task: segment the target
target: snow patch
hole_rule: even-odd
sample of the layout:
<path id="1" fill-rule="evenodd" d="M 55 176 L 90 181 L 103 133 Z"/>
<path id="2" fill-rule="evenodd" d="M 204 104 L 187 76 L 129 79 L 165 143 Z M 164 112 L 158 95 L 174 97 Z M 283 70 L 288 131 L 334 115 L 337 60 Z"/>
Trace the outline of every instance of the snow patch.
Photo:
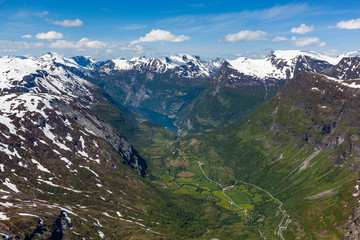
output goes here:
<path id="1" fill-rule="evenodd" d="M 17 193 L 21 192 L 17 189 L 16 185 L 11 183 L 9 179 L 10 178 L 5 178 L 5 182 L 3 182 L 3 185 L 7 186 L 8 188 Z"/>
<path id="2" fill-rule="evenodd" d="M 107 217 L 115 219 L 116 218 L 110 215 L 106 212 L 103 212 L 103 215 L 107 216 Z"/>
<path id="3" fill-rule="evenodd" d="M 0 202 L 0 206 L 1 205 L 5 207 L 10 207 L 14 206 L 14 204 L 9 202 L 5 202 L 5 203 Z"/>
<path id="4" fill-rule="evenodd" d="M 89 168 L 90 167 L 79 165 L 79 167 L 84 168 L 91 172 L 97 177 L 99 177 L 99 175 L 94 171 Z"/>
<path id="5" fill-rule="evenodd" d="M 18 215 L 23 216 L 35 217 L 39 218 L 39 216 L 33 214 L 25 213 L 18 213 Z"/>
<path id="6" fill-rule="evenodd" d="M 105 236 L 103 232 L 99 230 L 97 230 L 98 233 L 100 238 L 104 238 Z"/>
<path id="7" fill-rule="evenodd" d="M 0 213 L 0 220 L 8 220 L 11 219 L 7 217 L 5 213 L 1 212 Z"/>
<path id="8" fill-rule="evenodd" d="M 30 160 L 35 164 L 36 164 L 38 170 L 39 169 L 41 171 L 49 173 L 51 173 L 48 169 L 44 167 L 37 161 L 33 159 Z"/>
<path id="9" fill-rule="evenodd" d="M 18 164 L 20 167 L 27 168 L 28 166 L 28 165 L 23 163 L 20 161 L 19 160 Z"/>
<path id="10" fill-rule="evenodd" d="M 4 152 L 5 153 L 10 157 L 8 158 L 12 159 L 12 157 L 14 157 L 21 158 L 21 157 L 18 153 L 16 149 L 14 147 L 13 151 L 10 151 L 9 146 L 3 143 L 0 143 L 0 151 Z"/>
<path id="11" fill-rule="evenodd" d="M 64 161 L 66 163 L 66 167 L 69 168 L 70 168 L 70 167 L 72 164 L 72 162 L 65 157 L 61 157 L 60 160 Z"/>

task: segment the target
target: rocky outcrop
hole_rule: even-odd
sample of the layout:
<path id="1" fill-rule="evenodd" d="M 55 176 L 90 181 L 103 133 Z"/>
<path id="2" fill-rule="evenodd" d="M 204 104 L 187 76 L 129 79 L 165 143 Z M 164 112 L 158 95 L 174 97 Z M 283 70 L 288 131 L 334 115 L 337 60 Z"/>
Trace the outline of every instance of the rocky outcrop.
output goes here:
<path id="1" fill-rule="evenodd" d="M 356 240 L 360 239 L 360 206 L 359 206 L 355 208 L 353 213 L 349 218 L 348 222 L 346 223 L 345 228 L 344 234 L 342 239 L 345 240 Z"/>
<path id="2" fill-rule="evenodd" d="M 360 107 L 359 97 L 360 95 L 358 82 L 351 80 L 335 80 L 319 74 L 309 73 L 302 73 L 293 78 L 288 81 L 282 90 L 273 100 L 277 103 L 278 109 L 273 124 L 273 131 L 287 131 L 288 134 L 299 141 L 303 141 L 316 147 L 323 148 L 329 147 L 334 150 L 333 159 L 336 165 L 346 164 L 350 169 L 355 170 L 360 168 L 356 157 L 360 152 L 360 143 L 358 110 Z M 352 156 L 352 161 L 346 161 Z"/>
<path id="3" fill-rule="evenodd" d="M 73 120 L 80 126 L 93 134 L 98 137 L 102 138 L 108 142 L 120 155 L 125 161 L 143 176 L 147 175 L 146 174 L 147 166 L 146 162 L 138 153 L 126 139 L 114 129 L 111 125 L 92 113 L 85 108 L 80 108 L 76 106 L 71 106 L 61 101 L 56 101 L 56 105 L 59 110 L 66 116 Z"/>
<path id="4" fill-rule="evenodd" d="M 339 63 L 332 67 L 325 70 L 323 73 L 329 76 L 334 78 L 347 80 L 352 79 L 356 79 L 360 78 L 360 56 L 356 56 L 358 57 L 345 57 L 341 59 Z"/>

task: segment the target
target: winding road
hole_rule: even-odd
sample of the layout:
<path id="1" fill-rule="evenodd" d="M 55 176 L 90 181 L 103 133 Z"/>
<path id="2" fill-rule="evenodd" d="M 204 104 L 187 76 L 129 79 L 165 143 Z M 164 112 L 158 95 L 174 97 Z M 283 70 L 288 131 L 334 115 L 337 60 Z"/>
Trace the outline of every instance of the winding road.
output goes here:
<path id="1" fill-rule="evenodd" d="M 290 216 L 282 209 L 283 203 L 272 195 L 271 193 L 264 189 L 256 185 L 239 180 L 237 182 L 230 186 L 224 186 L 224 185 L 220 183 L 210 179 L 205 173 L 202 167 L 204 163 L 200 161 L 199 160 L 198 165 L 202 172 L 205 178 L 210 182 L 212 182 L 218 185 L 222 188 L 222 191 L 227 198 L 232 202 L 234 206 L 238 207 L 239 209 L 243 209 L 237 205 L 236 204 L 236 203 L 224 192 L 230 188 L 234 187 L 237 183 L 243 183 L 241 184 L 252 186 L 259 189 L 267 194 L 275 201 L 279 203 L 279 208 L 278 206 L 279 211 L 283 214 L 283 217 L 281 221 L 278 226 L 278 229 L 274 231 L 276 232 L 274 234 L 279 236 L 282 240 L 285 240 L 282 233 L 286 230 L 288 225 L 291 221 Z M 262 237 L 263 237 L 261 232 L 259 228 L 259 232 L 261 236 Z"/>

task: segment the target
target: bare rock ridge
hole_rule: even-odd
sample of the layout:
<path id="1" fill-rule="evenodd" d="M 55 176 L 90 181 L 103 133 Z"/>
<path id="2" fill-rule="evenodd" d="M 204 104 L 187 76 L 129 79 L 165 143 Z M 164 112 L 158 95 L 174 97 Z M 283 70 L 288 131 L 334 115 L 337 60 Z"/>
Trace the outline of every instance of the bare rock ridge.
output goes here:
<path id="1" fill-rule="evenodd" d="M 187 131 L 196 131 L 223 126 L 239 122 L 258 105 L 268 100 L 277 104 L 279 108 L 272 122 L 272 131 L 283 131 L 293 139 L 316 149 L 327 149 L 331 155 L 334 165 L 356 173 L 360 168 L 360 123 L 358 118 L 360 79 L 360 57 L 331 58 L 312 52 L 288 51 L 274 51 L 263 59 L 238 58 L 232 61 L 221 59 L 209 61 L 185 54 L 170 56 L 164 59 L 156 58 L 113 59 L 106 61 L 97 61 L 87 57 L 65 58 L 51 52 L 38 58 L 28 57 L 0 57 L 0 233 L 13 237 L 17 235 L 22 239 L 37 227 L 36 221 L 40 218 L 53 225 L 59 218 L 63 229 L 66 218 L 58 211 L 66 211 L 74 223 L 64 234 L 63 239 L 73 239 L 79 236 L 87 238 L 110 238 L 119 239 L 131 235 L 142 236 L 146 234 L 152 239 L 163 238 L 163 234 L 155 230 L 159 225 L 157 211 L 150 211 L 148 205 L 156 206 L 164 200 L 153 192 L 155 188 L 146 177 L 148 169 L 147 163 L 125 137 L 104 120 L 99 106 L 110 106 L 109 102 L 99 92 L 106 92 L 116 104 L 142 108 L 177 119 L 176 126 Z M 344 239 L 357 239 L 359 210 L 357 207 L 345 228 Z M 297 118 L 288 120 L 289 115 Z"/>
<path id="2" fill-rule="evenodd" d="M 360 239 L 360 206 L 359 206 L 355 208 L 353 213 L 350 217 L 349 220 L 346 225 L 345 228 L 344 234 L 342 239 L 345 240 L 353 240 Z"/>
<path id="3" fill-rule="evenodd" d="M 106 122 L 93 112 L 93 108 L 100 104 L 108 104 L 97 92 L 98 87 L 68 70 L 54 63 L 54 54 L 47 54 L 40 58 L 5 57 L 0 59 L 1 85 L 0 97 L 1 101 L 0 110 L 0 232 L 6 236 L 24 238 L 36 224 L 36 219 L 42 218 L 49 223 L 60 210 L 65 209 L 78 224 L 65 233 L 62 239 L 73 239 L 77 232 L 92 238 L 102 234 L 103 224 L 116 216 L 118 226 L 128 225 L 130 231 L 150 229 L 139 225 L 129 217 L 134 217 L 151 220 L 143 211 L 134 206 L 136 202 L 143 201 L 142 192 L 149 194 L 149 188 L 139 175 L 146 176 L 147 164 L 125 138 Z M 115 204 L 115 199 L 123 199 Z M 118 209 L 110 213 L 109 209 Z M 93 208 L 94 204 L 99 207 Z M 106 212 L 106 216 L 101 213 Z"/>

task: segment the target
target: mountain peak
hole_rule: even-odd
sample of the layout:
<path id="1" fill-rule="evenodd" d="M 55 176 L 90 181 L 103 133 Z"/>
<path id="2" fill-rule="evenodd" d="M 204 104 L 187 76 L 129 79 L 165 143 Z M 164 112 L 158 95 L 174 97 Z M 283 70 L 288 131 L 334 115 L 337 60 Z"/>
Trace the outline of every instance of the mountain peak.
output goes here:
<path id="1" fill-rule="evenodd" d="M 344 57 L 355 57 L 360 56 L 360 50 L 355 50 L 357 51 L 347 52 L 343 53 L 338 56 L 339 59 L 342 59 Z"/>
<path id="2" fill-rule="evenodd" d="M 302 71 L 310 71 L 319 72 L 337 63 L 338 59 L 334 58 L 311 51 L 289 50 L 277 50 L 272 52 L 266 57 L 262 59 L 254 59 L 243 57 L 228 61 L 235 70 L 248 76 L 252 76 L 261 79 L 287 79 Z"/>
<path id="3" fill-rule="evenodd" d="M 333 65 L 338 63 L 340 59 L 321 54 L 313 51 L 309 51 L 291 50 L 274 50 L 276 51 L 272 51 L 267 57 L 275 56 L 276 58 L 280 58 L 286 60 L 287 62 L 291 62 L 294 59 L 300 56 L 306 56 L 314 59 L 319 60 L 325 61 Z"/>
<path id="4" fill-rule="evenodd" d="M 88 56 L 76 56 L 71 58 L 72 59 L 78 64 L 83 67 L 90 67 L 97 62 L 97 61 L 92 58 Z"/>

